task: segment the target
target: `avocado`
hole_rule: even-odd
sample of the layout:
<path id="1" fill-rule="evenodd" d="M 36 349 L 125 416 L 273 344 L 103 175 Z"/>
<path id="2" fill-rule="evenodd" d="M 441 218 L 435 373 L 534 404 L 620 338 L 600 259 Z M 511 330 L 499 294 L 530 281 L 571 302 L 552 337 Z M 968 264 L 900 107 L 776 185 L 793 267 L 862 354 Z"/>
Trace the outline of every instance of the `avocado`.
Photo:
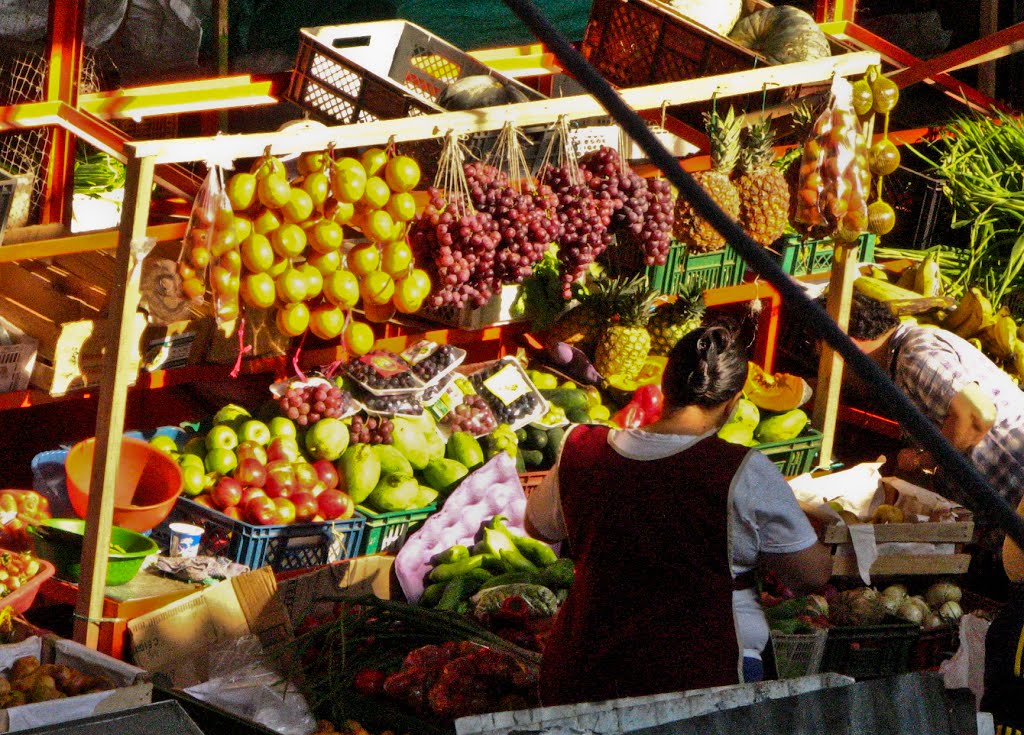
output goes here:
<path id="1" fill-rule="evenodd" d="M 550 403 L 564 409 L 567 413 L 574 409 L 579 409 L 586 410 L 588 407 L 588 397 L 586 392 L 577 388 L 559 388 L 557 389 L 541 391 L 542 396 Z"/>

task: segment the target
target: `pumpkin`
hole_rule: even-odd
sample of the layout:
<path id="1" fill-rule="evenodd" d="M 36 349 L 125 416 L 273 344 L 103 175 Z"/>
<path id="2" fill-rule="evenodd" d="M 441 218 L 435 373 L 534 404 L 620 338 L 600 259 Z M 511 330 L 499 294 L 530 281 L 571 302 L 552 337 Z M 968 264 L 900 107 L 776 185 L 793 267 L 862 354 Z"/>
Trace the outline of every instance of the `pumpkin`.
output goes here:
<path id="1" fill-rule="evenodd" d="M 689 19 L 723 36 L 728 35 L 736 23 L 742 11 L 742 0 L 669 0 L 668 4 L 679 13 Z"/>
<path id="2" fill-rule="evenodd" d="M 809 14 L 795 7 L 782 5 L 760 10 L 741 19 L 736 23 L 729 36 L 735 42 L 763 55 L 770 64 L 781 64 L 812 60 L 831 56 L 831 51 L 827 38 Z"/>
<path id="3" fill-rule="evenodd" d="M 768 374 L 751 361 L 748 366 L 748 375 L 742 392 L 759 409 L 775 412 L 787 412 L 797 408 L 809 399 L 810 390 L 805 381 L 798 376 L 785 373 Z"/>
<path id="4" fill-rule="evenodd" d="M 449 111 L 459 111 L 528 101 L 528 97 L 513 85 L 486 75 L 473 75 L 458 80 L 448 85 L 438 99 L 438 105 Z"/>

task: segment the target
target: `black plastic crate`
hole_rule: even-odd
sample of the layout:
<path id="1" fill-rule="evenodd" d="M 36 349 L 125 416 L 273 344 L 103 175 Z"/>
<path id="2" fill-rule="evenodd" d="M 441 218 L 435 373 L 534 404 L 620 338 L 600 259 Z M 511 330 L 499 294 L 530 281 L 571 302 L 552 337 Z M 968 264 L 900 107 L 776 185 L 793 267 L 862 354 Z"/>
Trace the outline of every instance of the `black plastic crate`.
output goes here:
<path id="1" fill-rule="evenodd" d="M 860 679 L 878 678 L 907 672 L 910 666 L 911 656 L 920 635 L 920 626 L 915 623 L 894 623 L 868 626 L 843 626 L 830 628 L 820 667 L 820 672 L 834 672 Z"/>
<path id="2" fill-rule="evenodd" d="M 173 701 L 164 701 L 139 707 L 69 721 L 56 725 L 50 725 L 18 731 L 27 735 L 46 734 L 77 735 L 110 735 L 114 733 L 118 735 L 204 735 L 202 731 L 179 704 Z"/>
<path id="3" fill-rule="evenodd" d="M 883 179 L 883 199 L 891 205 L 895 212 L 895 226 L 891 232 L 879 238 L 881 247 L 916 249 L 926 249 L 938 244 L 959 247 L 969 247 L 969 228 L 952 229 L 953 210 L 952 204 L 943 192 L 943 181 L 906 166 L 900 166 L 895 172 Z"/>

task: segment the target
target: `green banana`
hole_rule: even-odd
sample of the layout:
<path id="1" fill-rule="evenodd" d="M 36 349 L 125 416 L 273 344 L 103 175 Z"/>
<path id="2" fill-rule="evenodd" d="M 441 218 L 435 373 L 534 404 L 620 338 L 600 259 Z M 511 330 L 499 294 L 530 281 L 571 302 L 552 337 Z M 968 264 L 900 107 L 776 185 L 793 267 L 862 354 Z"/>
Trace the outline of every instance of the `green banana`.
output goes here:
<path id="1" fill-rule="evenodd" d="M 916 290 L 915 285 L 919 268 L 918 264 L 914 264 L 903 270 L 896 282 L 897 286 L 910 290 Z"/>
<path id="2" fill-rule="evenodd" d="M 1012 356 L 1014 369 L 1018 377 L 1024 376 L 1024 342 L 1019 340 L 1015 343 Z"/>
<path id="3" fill-rule="evenodd" d="M 916 269 L 914 289 L 925 297 L 934 297 L 942 295 L 942 284 L 939 265 L 934 255 L 929 253 Z"/>

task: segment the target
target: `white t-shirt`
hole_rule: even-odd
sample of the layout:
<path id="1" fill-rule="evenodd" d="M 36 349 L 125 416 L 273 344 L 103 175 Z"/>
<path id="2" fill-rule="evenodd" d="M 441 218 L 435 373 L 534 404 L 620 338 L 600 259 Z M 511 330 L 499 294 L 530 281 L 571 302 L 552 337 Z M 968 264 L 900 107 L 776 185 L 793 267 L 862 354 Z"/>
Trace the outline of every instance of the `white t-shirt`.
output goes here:
<path id="1" fill-rule="evenodd" d="M 758 452 L 749 452 L 735 475 L 730 493 L 732 507 L 730 535 L 732 544 L 732 571 L 734 576 L 755 568 L 759 553 L 793 553 L 809 548 L 819 541 L 816 534 L 800 507 L 791 489 L 770 459 Z M 641 430 L 611 430 L 608 437 L 609 444 L 620 456 L 641 461 L 659 460 L 683 451 L 715 432 L 697 436 L 652 433 Z M 740 645 L 744 656 L 758 658 L 768 641 L 769 629 L 755 589 L 733 591 L 733 607 Z M 532 525 L 547 538 L 553 540 L 565 538 L 566 530 L 561 507 L 557 466 L 530 495 L 527 511 Z"/>

